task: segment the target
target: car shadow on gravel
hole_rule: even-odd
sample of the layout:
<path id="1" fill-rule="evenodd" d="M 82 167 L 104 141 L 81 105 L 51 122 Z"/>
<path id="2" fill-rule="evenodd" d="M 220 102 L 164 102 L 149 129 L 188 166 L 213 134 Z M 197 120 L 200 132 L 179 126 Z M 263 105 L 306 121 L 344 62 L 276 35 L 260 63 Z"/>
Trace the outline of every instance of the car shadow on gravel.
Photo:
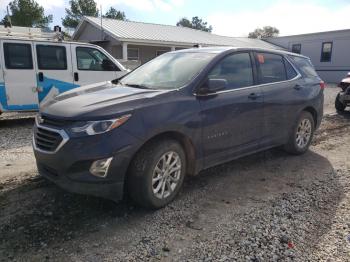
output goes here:
<path id="1" fill-rule="evenodd" d="M 53 184 L 39 177 L 27 180 L 7 190 L 5 185 L 0 186 L 0 257 L 19 258 L 28 252 L 39 252 L 48 248 L 59 249 L 60 245 L 85 238 L 92 234 L 104 234 L 106 238 L 112 234 L 117 236 L 125 227 L 134 226 L 136 220 L 146 224 L 142 217 L 163 214 L 186 207 L 190 219 L 198 224 L 215 225 L 218 215 L 227 210 L 237 210 L 241 207 L 250 207 L 258 209 L 264 206 L 282 205 L 283 199 L 290 199 L 295 202 L 299 202 L 304 206 L 296 210 L 288 210 L 295 217 L 302 216 L 304 220 L 313 220 L 317 217 L 313 224 L 314 233 L 303 236 L 308 239 L 304 248 L 313 246 L 324 233 L 328 230 L 343 191 L 331 164 L 327 159 L 311 151 L 302 156 L 291 156 L 277 149 L 273 149 L 221 165 L 202 172 L 199 176 L 187 178 L 182 191 L 177 199 L 167 207 L 159 211 L 150 211 L 135 207 L 126 201 L 116 204 L 110 201 L 92 197 L 76 195 L 65 192 Z M 322 206 L 323 200 L 327 200 L 331 205 Z M 196 211 L 191 212 L 191 205 L 196 205 Z M 113 227 L 113 232 L 108 231 L 108 227 Z M 204 215 L 198 218 L 198 212 Z M 291 214 L 280 214 L 285 217 Z"/>

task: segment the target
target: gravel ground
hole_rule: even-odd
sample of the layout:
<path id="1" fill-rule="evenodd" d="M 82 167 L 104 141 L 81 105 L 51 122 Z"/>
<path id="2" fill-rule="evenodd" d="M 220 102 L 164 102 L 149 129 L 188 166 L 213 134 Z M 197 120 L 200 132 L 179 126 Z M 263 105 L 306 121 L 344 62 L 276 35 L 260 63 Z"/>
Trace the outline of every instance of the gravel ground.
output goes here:
<path id="1" fill-rule="evenodd" d="M 308 261 L 350 261 L 350 163 L 349 150 L 350 114 L 336 115 L 333 104 L 337 89 L 327 88 L 325 99 L 325 117 L 321 127 L 316 134 L 310 151 L 302 156 L 291 156 L 277 149 L 271 150 L 240 159 L 202 172 L 199 176 L 187 178 L 179 197 L 166 208 L 156 211 L 149 211 L 135 207 L 126 201 L 116 204 L 110 201 L 67 193 L 37 175 L 30 143 L 33 114 L 15 114 L 2 116 L 0 126 L 0 261 L 16 260 L 21 261 L 82 261 Z"/>

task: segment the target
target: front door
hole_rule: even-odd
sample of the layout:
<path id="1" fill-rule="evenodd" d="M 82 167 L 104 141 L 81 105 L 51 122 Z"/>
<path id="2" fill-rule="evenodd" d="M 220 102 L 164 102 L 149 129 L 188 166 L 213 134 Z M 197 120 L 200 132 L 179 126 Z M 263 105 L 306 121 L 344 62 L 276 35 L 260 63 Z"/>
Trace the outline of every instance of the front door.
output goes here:
<path id="1" fill-rule="evenodd" d="M 81 46 L 72 44 L 72 58 L 74 69 L 74 83 L 81 86 L 104 81 L 110 81 L 115 79 L 123 75 L 123 73 L 119 67 L 115 64 L 112 58 L 101 50 L 96 47 L 88 46 Z"/>
<path id="2" fill-rule="evenodd" d="M 208 79 L 223 79 L 227 80 L 228 85 L 226 90 L 220 91 L 213 95 L 198 97 L 201 106 L 202 118 L 202 131 L 203 151 L 206 167 L 227 161 L 227 159 L 244 154 L 257 149 L 262 135 L 263 113 L 263 99 L 260 87 L 254 86 L 255 82 L 251 60 L 251 55 L 247 52 L 241 52 L 232 54 L 222 59 L 208 75 Z"/>
<path id="3" fill-rule="evenodd" d="M 43 42 L 36 42 L 34 45 L 34 50 L 36 55 L 37 61 L 36 66 L 37 76 L 38 94 L 40 103 L 43 103 L 52 99 L 58 94 L 69 90 L 78 86 L 73 84 L 73 72 L 71 60 L 70 44 L 62 44 Z"/>
<path id="4" fill-rule="evenodd" d="M 38 109 L 38 101 L 37 88 L 36 73 L 33 60 L 33 48 L 31 42 L 27 41 L 4 40 L 2 43 L 3 61 L 4 69 L 4 78 L 7 100 L 5 105 L 3 105 L 5 110 L 34 110 Z"/>

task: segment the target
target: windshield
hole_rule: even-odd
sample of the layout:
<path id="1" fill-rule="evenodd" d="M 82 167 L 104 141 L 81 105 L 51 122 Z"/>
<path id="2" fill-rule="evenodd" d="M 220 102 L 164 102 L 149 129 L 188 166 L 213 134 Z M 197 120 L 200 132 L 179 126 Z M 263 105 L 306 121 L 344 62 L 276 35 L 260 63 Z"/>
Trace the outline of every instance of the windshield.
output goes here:
<path id="1" fill-rule="evenodd" d="M 197 52 L 191 53 L 167 53 L 156 58 L 135 70 L 121 80 L 121 85 L 126 85 L 143 88 L 158 89 L 177 89 L 187 84 L 204 68 L 215 55 L 216 54 Z"/>

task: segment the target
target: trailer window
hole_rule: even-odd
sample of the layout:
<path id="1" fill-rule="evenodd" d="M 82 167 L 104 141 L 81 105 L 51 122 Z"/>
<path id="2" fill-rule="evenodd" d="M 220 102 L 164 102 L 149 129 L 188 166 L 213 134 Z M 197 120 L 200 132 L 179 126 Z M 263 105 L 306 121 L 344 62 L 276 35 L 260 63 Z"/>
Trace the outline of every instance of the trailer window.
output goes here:
<path id="1" fill-rule="evenodd" d="M 21 69 L 19 70 L 28 69 L 33 69 L 32 53 L 31 46 L 30 44 L 12 43 L 4 43 L 3 48 L 4 46 L 4 51 L 5 65 L 7 69 Z"/>
<path id="2" fill-rule="evenodd" d="M 37 45 L 36 47 L 38 64 L 38 68 L 41 70 L 66 70 L 67 68 L 67 63 L 66 48 L 63 46 L 41 45 Z"/>

